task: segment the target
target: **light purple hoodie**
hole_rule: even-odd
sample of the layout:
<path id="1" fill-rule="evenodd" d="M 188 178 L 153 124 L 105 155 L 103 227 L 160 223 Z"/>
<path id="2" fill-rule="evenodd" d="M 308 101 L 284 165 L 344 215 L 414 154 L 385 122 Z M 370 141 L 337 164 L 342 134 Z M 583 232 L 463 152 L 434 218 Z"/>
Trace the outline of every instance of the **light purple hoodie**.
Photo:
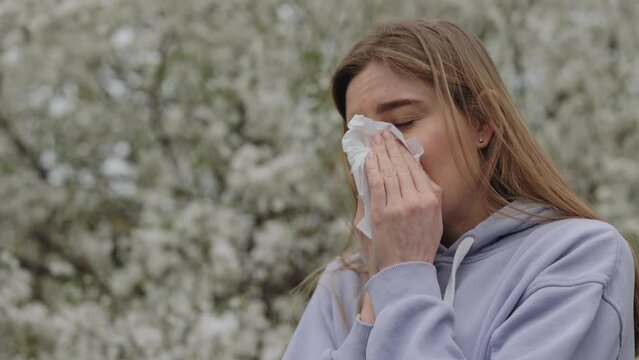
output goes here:
<path id="1" fill-rule="evenodd" d="M 584 219 L 568 219 L 539 224 L 530 223 L 534 216 L 521 214 L 514 219 L 495 213 L 459 238 L 449 249 L 440 244 L 434 264 L 423 262 L 400 263 L 384 269 L 366 281 L 350 270 L 341 270 L 337 258 L 325 270 L 284 355 L 284 360 L 331 360 L 502 359 L 506 360 L 527 359 L 553 360 L 558 359 L 634 359 L 633 299 L 634 293 L 634 266 L 632 253 L 626 241 L 614 227 L 604 222 Z M 357 300 L 363 285 L 371 296 L 376 319 L 373 327 L 359 321 Z M 552 214 L 549 207 L 516 200 L 509 205 L 536 214 Z"/>

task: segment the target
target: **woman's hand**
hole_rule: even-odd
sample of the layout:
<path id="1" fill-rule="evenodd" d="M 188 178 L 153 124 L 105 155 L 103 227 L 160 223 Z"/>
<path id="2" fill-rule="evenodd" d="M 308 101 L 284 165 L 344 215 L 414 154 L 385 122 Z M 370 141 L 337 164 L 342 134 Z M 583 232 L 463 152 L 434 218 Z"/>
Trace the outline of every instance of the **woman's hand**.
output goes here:
<path id="1" fill-rule="evenodd" d="M 371 259 L 375 272 L 395 264 L 410 261 L 420 261 L 433 262 L 440 242 L 443 230 L 441 206 L 442 200 L 442 189 L 434 183 L 406 148 L 388 131 L 384 131 L 382 136 L 376 135 L 373 142 L 373 151 L 369 152 L 366 161 L 366 170 L 371 196 L 371 212 L 373 232 Z"/>

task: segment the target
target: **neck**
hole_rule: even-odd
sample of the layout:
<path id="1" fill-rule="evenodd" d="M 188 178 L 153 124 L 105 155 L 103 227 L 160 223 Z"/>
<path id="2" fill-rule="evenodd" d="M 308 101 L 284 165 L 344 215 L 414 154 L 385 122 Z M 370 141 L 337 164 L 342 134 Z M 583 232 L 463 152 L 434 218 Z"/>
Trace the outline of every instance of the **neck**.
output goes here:
<path id="1" fill-rule="evenodd" d="M 449 247 L 462 235 L 479 224 L 490 215 L 483 205 L 482 200 L 478 197 L 472 201 L 464 200 L 463 206 L 458 206 L 451 212 L 444 214 L 443 231 L 441 242 L 445 247 Z"/>

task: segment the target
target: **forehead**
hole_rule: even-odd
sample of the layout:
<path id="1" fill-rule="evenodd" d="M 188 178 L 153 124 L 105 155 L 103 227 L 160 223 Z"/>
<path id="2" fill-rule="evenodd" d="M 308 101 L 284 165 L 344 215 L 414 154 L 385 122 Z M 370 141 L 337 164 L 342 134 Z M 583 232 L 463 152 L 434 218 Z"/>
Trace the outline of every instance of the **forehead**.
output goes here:
<path id="1" fill-rule="evenodd" d="M 348 86 L 346 93 L 346 112 L 347 120 L 351 118 L 354 114 L 360 114 L 374 116 L 377 105 L 397 99 L 408 98 L 418 99 L 428 102 L 433 98 L 433 93 L 425 83 L 420 80 L 396 74 L 389 69 L 385 65 L 377 63 L 371 63 L 364 68 L 359 74 L 352 79 Z"/>

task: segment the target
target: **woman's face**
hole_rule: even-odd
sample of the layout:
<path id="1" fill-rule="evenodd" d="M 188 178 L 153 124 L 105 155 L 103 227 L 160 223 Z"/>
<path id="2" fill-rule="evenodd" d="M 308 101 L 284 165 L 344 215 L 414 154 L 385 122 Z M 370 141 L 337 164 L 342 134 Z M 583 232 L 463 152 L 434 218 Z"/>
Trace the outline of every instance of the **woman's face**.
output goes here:
<path id="1" fill-rule="evenodd" d="M 442 188 L 443 194 L 442 212 L 445 238 L 450 236 L 452 241 L 468 229 L 461 229 L 464 217 L 475 217 L 468 213 L 475 211 L 479 195 L 464 183 L 453 159 L 453 150 L 449 143 L 441 110 L 432 87 L 418 80 L 395 74 L 382 64 L 372 63 L 351 80 L 346 92 L 346 117 L 349 121 L 354 114 L 361 114 L 374 120 L 392 123 L 408 138 L 415 137 L 420 141 L 424 149 L 424 154 L 421 158 L 421 165 L 430 178 Z M 477 132 L 467 131 L 467 140 L 476 146 L 480 136 Z"/>

